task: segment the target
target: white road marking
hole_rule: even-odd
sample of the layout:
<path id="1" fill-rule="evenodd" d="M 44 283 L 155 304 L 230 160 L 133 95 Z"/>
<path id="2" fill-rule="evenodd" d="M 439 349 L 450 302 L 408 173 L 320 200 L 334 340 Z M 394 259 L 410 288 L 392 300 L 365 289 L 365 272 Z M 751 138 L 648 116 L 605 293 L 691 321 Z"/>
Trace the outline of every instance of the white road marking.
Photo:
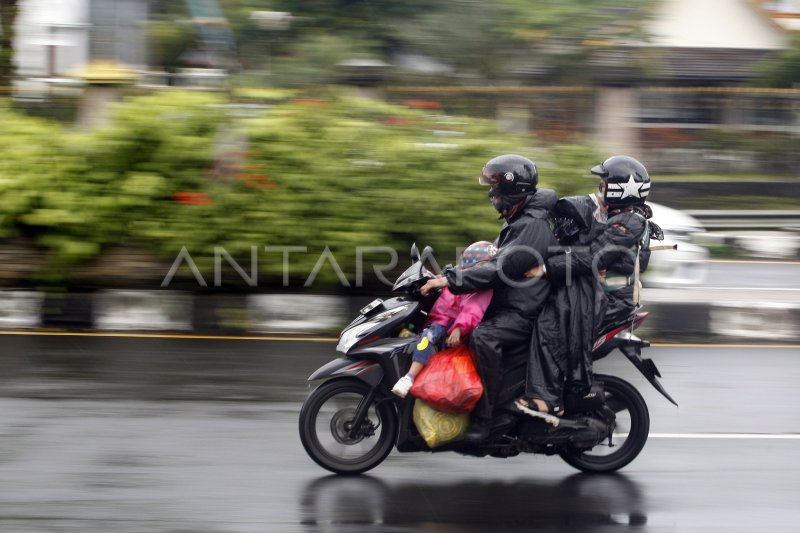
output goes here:
<path id="1" fill-rule="evenodd" d="M 800 434 L 750 433 L 651 433 L 648 438 L 662 438 L 685 439 L 742 439 L 765 440 L 800 440 Z"/>
<path id="2" fill-rule="evenodd" d="M 724 259 L 707 259 L 700 261 L 706 263 L 713 263 L 744 264 L 761 265 L 768 264 L 789 265 L 793 266 L 800 265 L 800 262 L 796 261 L 781 261 L 777 260 L 773 261 L 767 260 L 746 260 Z"/>
<path id="3" fill-rule="evenodd" d="M 731 287 L 721 286 L 694 286 L 690 287 L 685 287 L 681 289 L 697 291 L 724 290 L 729 291 L 729 290 L 742 291 L 761 291 L 765 292 L 774 291 L 778 291 L 782 292 L 789 291 L 800 291 L 800 288 L 789 288 L 771 287 L 767 286 L 763 287 L 741 287 L 735 286 Z"/>

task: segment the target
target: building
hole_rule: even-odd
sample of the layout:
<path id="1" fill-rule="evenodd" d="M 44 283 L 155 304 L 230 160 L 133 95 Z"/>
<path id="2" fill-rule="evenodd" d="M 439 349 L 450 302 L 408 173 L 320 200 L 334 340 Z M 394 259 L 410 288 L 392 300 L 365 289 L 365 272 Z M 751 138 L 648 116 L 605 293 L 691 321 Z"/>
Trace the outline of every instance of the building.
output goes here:
<path id="1" fill-rule="evenodd" d="M 743 145 L 783 143 L 799 134 L 798 101 L 800 94 L 793 91 L 758 90 L 749 86 L 763 64 L 791 45 L 791 29 L 780 21 L 798 21 L 796 16 L 785 16 L 787 9 L 795 10 L 800 1 L 770 2 L 752 2 L 745 0 L 662 0 L 649 26 L 649 43 L 599 51 L 595 59 L 599 65 L 608 65 L 600 72 L 624 72 L 632 57 L 647 57 L 649 61 L 643 72 L 627 73 L 621 84 L 613 79 L 599 79 L 595 103 L 596 140 L 605 153 L 628 153 L 645 158 L 658 170 L 678 172 L 731 170 L 750 171 L 764 168 L 766 154 L 748 153 Z M 796 157 L 780 163 L 785 170 L 797 164 Z"/>
<path id="2" fill-rule="evenodd" d="M 94 59 L 110 60 L 143 70 L 147 63 L 146 23 L 148 15 L 148 0 L 21 0 L 15 42 L 15 54 L 18 75 L 23 78 L 53 79 L 66 77 L 84 67 Z"/>

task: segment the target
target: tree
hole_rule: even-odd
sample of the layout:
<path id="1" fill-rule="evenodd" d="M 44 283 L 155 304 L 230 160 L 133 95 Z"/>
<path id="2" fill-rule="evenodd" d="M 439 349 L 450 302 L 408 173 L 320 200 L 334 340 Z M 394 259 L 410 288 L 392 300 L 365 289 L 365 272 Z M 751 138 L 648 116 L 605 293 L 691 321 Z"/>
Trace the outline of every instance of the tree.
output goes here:
<path id="1" fill-rule="evenodd" d="M 590 57 L 598 48 L 643 42 L 646 38 L 645 25 L 655 0 L 498 0 L 494 2 L 478 0 L 278 0 L 219 0 L 219 5 L 235 38 L 240 62 L 246 69 L 271 71 L 273 82 L 280 81 L 279 71 L 290 65 L 293 76 L 282 76 L 294 83 L 299 75 L 310 75 L 306 83 L 332 78 L 333 67 L 324 60 L 346 50 L 390 62 L 401 54 L 426 56 L 452 68 L 457 77 L 467 82 L 510 82 L 585 83 L 591 79 Z M 186 16 L 184 3 L 158 0 L 154 12 L 162 22 L 160 47 L 179 41 L 174 19 Z M 266 10 L 291 13 L 289 28 L 264 28 L 252 17 L 253 12 Z M 326 48 L 334 42 L 332 51 Z"/>
<path id="2" fill-rule="evenodd" d="M 471 40 L 480 58 L 477 64 L 483 66 L 482 73 L 490 77 L 502 72 L 505 78 L 518 80 L 532 74 L 551 83 L 584 83 L 588 81 L 590 70 L 588 60 L 596 48 L 643 42 L 647 36 L 644 28 L 654 0 L 502 0 L 489 4 L 476 0 L 449 0 L 440 4 L 442 10 L 446 10 L 443 20 L 455 20 L 460 13 L 471 11 L 481 24 L 476 33 L 467 33 L 460 40 Z M 447 55 L 458 53 L 457 49 L 452 49 Z M 463 44 L 452 43 L 463 49 Z"/>
<path id="3" fill-rule="evenodd" d="M 377 50 L 389 58 L 396 53 L 425 54 L 453 67 L 462 77 L 492 80 L 518 80 L 527 71 L 537 72 L 550 82 L 584 82 L 587 78 L 587 59 L 597 47 L 643 42 L 646 38 L 645 25 L 655 0 L 500 0 L 493 2 L 478 0 L 417 0 L 402 2 L 394 0 L 359 0 L 311 1 L 279 0 L 279 8 L 301 17 L 305 21 L 299 34 L 311 32 L 376 42 Z"/>
<path id="4" fill-rule="evenodd" d="M 800 83 L 800 36 L 795 36 L 792 40 L 789 48 L 784 50 L 771 60 L 764 63 L 755 82 L 758 85 L 764 85 L 772 87 L 792 87 Z"/>
<path id="5" fill-rule="evenodd" d="M 18 0 L 0 0 L 0 88 L 9 88 L 15 75 L 14 52 L 14 47 L 13 43 L 15 34 L 15 25 L 18 12 Z"/>

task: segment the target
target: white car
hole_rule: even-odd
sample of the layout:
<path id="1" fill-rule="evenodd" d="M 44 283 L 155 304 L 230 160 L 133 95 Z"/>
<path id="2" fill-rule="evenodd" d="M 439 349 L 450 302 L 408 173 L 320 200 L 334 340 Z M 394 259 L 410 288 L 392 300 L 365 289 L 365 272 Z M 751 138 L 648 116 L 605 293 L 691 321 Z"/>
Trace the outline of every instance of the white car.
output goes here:
<path id="1" fill-rule="evenodd" d="M 648 268 L 642 279 L 643 286 L 660 287 L 698 285 L 705 281 L 707 270 L 708 249 L 694 242 L 696 237 L 705 232 L 703 225 L 695 218 L 681 211 L 664 206 L 656 203 L 648 202 L 653 212 L 652 220 L 663 229 L 665 238 L 663 242 L 651 241 L 651 246 L 660 245 L 677 245 L 677 250 L 654 250 L 651 254 Z"/>

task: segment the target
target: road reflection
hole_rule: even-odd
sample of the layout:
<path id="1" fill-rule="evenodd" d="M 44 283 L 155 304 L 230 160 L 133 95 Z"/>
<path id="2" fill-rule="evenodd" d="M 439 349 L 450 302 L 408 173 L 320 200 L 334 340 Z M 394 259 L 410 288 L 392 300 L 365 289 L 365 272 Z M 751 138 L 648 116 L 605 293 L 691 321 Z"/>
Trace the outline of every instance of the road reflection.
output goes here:
<path id="1" fill-rule="evenodd" d="M 370 476 L 328 476 L 309 483 L 304 489 L 300 509 L 303 524 L 309 532 L 388 532 L 420 530 L 437 532 L 490 531 L 496 532 L 525 529 L 549 530 L 602 531 L 643 527 L 647 522 L 647 507 L 640 485 L 622 474 L 601 476 L 577 474 L 559 481 L 480 482 L 474 481 L 444 483 L 432 481 L 388 483 Z"/>

